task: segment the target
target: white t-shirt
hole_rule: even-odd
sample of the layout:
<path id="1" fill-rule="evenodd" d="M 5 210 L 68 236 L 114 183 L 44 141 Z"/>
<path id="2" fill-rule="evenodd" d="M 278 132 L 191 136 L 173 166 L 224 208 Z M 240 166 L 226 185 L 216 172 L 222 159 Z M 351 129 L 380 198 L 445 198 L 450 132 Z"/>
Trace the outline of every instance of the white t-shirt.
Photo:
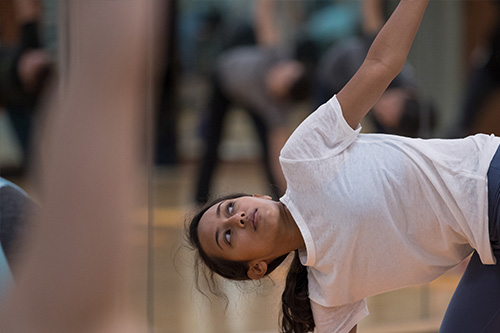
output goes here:
<path id="1" fill-rule="evenodd" d="M 475 248 L 484 264 L 495 264 L 489 241 L 487 209 L 487 173 L 490 162 L 500 142 L 500 137 L 478 135 L 456 140 L 431 139 L 427 140 L 380 134 L 360 134 L 360 127 L 354 131 L 343 118 L 340 104 L 335 96 L 305 120 L 293 133 L 282 150 L 280 160 L 288 186 L 286 194 L 280 199 L 290 211 L 302 233 L 306 246 L 300 253 L 302 262 L 308 268 L 309 292 L 315 321 L 318 328 L 327 327 L 326 332 L 348 332 L 367 312 L 365 298 L 370 296 L 416 284 L 426 283 L 435 279 L 468 257 Z"/>

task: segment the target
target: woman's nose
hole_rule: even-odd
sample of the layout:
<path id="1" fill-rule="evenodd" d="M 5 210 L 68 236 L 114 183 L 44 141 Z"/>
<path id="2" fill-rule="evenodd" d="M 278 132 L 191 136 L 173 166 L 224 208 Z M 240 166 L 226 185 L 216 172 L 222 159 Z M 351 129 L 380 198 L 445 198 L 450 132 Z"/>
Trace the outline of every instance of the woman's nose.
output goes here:
<path id="1" fill-rule="evenodd" d="M 230 218 L 231 222 L 235 224 L 240 227 L 244 227 L 246 222 L 246 217 L 247 219 L 245 212 L 242 211 L 235 214 Z"/>

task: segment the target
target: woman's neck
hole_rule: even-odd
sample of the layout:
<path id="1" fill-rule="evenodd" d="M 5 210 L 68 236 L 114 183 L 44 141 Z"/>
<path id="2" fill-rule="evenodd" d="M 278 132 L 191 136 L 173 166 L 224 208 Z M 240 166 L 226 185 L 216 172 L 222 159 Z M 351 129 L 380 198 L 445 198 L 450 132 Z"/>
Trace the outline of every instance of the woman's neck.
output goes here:
<path id="1" fill-rule="evenodd" d="M 283 220 L 283 224 L 286 231 L 289 236 L 289 242 L 286 242 L 289 244 L 290 248 L 289 252 L 300 249 L 305 247 L 305 243 L 299 228 L 292 215 L 288 209 L 283 203 L 279 202 L 280 204 L 280 214 Z"/>

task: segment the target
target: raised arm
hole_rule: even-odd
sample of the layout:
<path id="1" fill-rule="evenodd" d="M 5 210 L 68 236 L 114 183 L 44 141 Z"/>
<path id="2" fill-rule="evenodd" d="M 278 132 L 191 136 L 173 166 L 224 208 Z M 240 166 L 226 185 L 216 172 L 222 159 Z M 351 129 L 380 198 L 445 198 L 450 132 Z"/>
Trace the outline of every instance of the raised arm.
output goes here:
<path id="1" fill-rule="evenodd" d="M 342 108 L 344 117 L 349 125 L 353 128 L 357 127 L 359 123 L 379 98 L 391 82 L 401 70 L 405 62 L 415 36 L 419 27 L 429 0 L 401 0 L 398 6 L 378 34 L 371 47 L 364 62 L 356 73 L 337 95 L 338 100 Z"/>
<path id="2" fill-rule="evenodd" d="M 363 0 L 362 3 L 363 30 L 363 33 L 367 35 L 372 35 L 379 32 L 384 23 L 384 17 L 382 8 L 383 8 L 383 0 Z"/>
<path id="3" fill-rule="evenodd" d="M 280 38 L 275 21 L 276 11 L 276 0 L 256 0 L 255 4 L 254 23 L 257 41 L 260 46 L 276 46 Z"/>

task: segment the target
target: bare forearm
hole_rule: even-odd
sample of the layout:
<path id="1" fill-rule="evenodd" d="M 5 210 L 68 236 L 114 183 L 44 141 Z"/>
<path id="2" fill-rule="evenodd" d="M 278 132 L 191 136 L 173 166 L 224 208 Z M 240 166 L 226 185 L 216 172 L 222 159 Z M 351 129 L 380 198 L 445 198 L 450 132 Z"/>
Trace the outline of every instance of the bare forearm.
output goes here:
<path id="1" fill-rule="evenodd" d="M 274 46 L 278 43 L 279 35 L 275 22 L 276 18 L 275 7 L 275 0 L 256 0 L 256 5 L 254 17 L 254 23 L 257 41 L 259 45 L 264 46 Z"/>
<path id="2" fill-rule="evenodd" d="M 384 23 L 384 20 L 382 8 L 382 0 L 363 0 L 362 4 L 363 24 L 363 33 L 370 35 L 375 34 L 380 30 Z"/>

